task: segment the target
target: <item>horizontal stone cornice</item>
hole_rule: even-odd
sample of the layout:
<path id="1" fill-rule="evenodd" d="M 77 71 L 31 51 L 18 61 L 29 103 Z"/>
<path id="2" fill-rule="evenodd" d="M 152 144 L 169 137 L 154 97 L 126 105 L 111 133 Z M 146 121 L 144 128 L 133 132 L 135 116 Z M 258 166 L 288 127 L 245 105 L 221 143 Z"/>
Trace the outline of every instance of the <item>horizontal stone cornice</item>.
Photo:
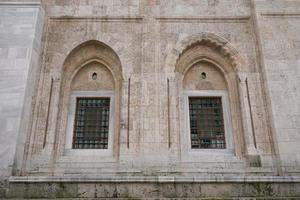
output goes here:
<path id="1" fill-rule="evenodd" d="M 143 20 L 143 16 L 49 16 L 50 21 L 51 20 L 60 21 L 82 21 L 86 20 L 99 21 L 107 21 L 111 22 L 115 21 L 119 22 L 117 21 L 139 21 Z"/>
<path id="2" fill-rule="evenodd" d="M 9 178 L 9 183 L 52 183 L 58 182 L 73 183 L 253 183 L 257 182 L 266 183 L 300 183 L 300 176 L 188 176 L 190 177 L 182 176 L 97 176 L 63 176 L 59 177 L 51 176 L 23 176 L 21 177 L 13 176 Z"/>
<path id="3" fill-rule="evenodd" d="M 250 16 L 246 15 L 244 16 L 190 16 L 192 17 L 186 16 L 156 16 L 155 19 L 161 22 L 196 22 L 202 21 L 223 22 L 233 22 L 240 23 L 247 22 L 250 18 Z M 105 21 L 141 21 L 147 18 L 146 17 L 146 16 L 139 15 L 135 16 L 80 16 L 72 15 L 74 16 L 69 15 L 63 16 L 51 16 L 50 14 L 49 18 L 53 20 L 63 20 L 61 21 L 68 20 L 84 20 Z"/>
<path id="4" fill-rule="evenodd" d="M 0 0 L 0 7 L 37 7 L 41 6 L 41 2 L 39 1 L 26 2 L 12 1 L 8 2 L 6 1 L 2 1 Z"/>

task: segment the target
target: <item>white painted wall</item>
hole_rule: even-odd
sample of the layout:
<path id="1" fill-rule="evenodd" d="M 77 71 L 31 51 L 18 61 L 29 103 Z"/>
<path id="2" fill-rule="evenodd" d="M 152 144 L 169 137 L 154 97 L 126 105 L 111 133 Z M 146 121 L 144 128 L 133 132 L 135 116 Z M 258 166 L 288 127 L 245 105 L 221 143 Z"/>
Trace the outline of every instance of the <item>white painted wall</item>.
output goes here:
<path id="1" fill-rule="evenodd" d="M 11 175 L 18 138 L 19 133 L 23 134 L 26 127 L 21 124 L 22 118 L 28 118 L 30 111 L 31 100 L 33 92 L 33 87 L 35 82 L 34 78 L 37 72 L 39 53 L 39 49 L 41 42 L 42 25 L 39 20 L 42 19 L 42 12 L 38 1 L 24 2 L 18 1 L 6 1 L 0 0 L 0 148 L 0 177 L 5 177 Z M 22 140 L 18 145 L 22 145 Z"/>

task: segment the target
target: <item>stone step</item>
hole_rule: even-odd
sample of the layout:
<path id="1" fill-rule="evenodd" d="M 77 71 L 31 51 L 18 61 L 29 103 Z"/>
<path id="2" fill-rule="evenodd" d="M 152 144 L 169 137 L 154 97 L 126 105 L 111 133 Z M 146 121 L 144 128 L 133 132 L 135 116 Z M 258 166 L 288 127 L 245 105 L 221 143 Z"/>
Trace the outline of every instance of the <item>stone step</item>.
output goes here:
<path id="1" fill-rule="evenodd" d="M 220 177 L 163 177 L 156 176 L 148 177 L 135 177 L 131 176 L 125 177 L 103 177 L 97 177 L 21 177 L 11 177 L 5 195 L 6 198 L 50 198 L 94 199 L 101 198 L 140 199 L 183 199 L 193 198 L 200 199 L 277 199 L 300 199 L 300 177 L 266 177 L 262 176 Z"/>

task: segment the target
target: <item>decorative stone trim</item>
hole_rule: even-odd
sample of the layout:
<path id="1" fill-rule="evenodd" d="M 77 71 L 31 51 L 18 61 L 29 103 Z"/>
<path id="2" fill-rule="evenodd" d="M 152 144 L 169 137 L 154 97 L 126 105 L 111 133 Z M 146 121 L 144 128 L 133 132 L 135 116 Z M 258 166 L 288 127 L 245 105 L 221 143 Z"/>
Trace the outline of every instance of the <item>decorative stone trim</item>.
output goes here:
<path id="1" fill-rule="evenodd" d="M 241 66 L 242 62 L 242 60 L 238 54 L 238 51 L 225 39 L 212 33 L 204 32 L 197 35 L 194 35 L 190 37 L 185 38 L 178 47 L 178 51 L 176 52 L 180 52 L 177 56 L 176 64 L 177 64 L 181 56 L 182 55 L 188 50 L 194 46 L 199 44 L 204 43 L 209 46 L 212 46 L 222 50 L 220 51 L 224 56 L 229 57 L 232 63 L 231 63 L 234 67 Z"/>
<path id="2" fill-rule="evenodd" d="M 181 40 L 179 40 L 169 55 L 166 60 L 166 62 L 168 66 L 165 68 L 177 66 L 178 63 L 182 55 L 191 48 L 200 44 L 205 44 L 205 46 L 210 46 L 214 48 L 219 49 L 219 53 L 225 57 L 227 57 L 231 63 L 230 63 L 234 68 L 235 71 L 242 71 L 247 68 L 246 65 L 247 67 L 246 59 L 241 56 L 238 52 L 235 47 L 232 46 L 226 39 L 219 36 L 213 33 L 207 32 L 203 32 L 198 34 L 186 37 Z"/>

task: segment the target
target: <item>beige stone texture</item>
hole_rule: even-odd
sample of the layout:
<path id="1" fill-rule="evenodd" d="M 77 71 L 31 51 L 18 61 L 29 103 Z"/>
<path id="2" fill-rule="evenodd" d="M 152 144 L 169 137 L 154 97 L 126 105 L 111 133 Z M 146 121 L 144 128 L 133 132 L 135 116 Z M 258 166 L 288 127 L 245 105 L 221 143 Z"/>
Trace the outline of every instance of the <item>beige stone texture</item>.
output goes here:
<path id="1" fill-rule="evenodd" d="M 300 2 L 296 0 L 104 0 L 33 0 L 0 0 L 0 133 L 2 138 L 0 152 L 0 176 L 15 176 L 14 183 L 26 176 L 49 182 L 49 176 L 77 178 L 84 182 L 84 177 L 100 175 L 104 177 L 139 176 L 146 180 L 148 176 L 160 176 L 179 175 L 174 182 L 183 179 L 189 184 L 194 177 L 202 177 L 210 183 L 215 175 L 245 178 L 250 183 L 252 179 L 265 182 L 257 177 L 278 176 L 284 180 L 289 176 L 300 177 L 300 115 L 299 36 Z M 81 151 L 77 154 L 67 154 L 66 145 L 70 138 L 67 133 L 71 110 L 71 96 L 75 91 L 106 92 L 113 96 L 112 153 Z M 230 145 L 222 151 L 214 149 L 191 149 L 189 139 L 187 98 L 191 93 L 223 96 L 224 116 L 227 126 L 225 136 Z M 95 190 L 101 190 L 99 196 L 104 197 L 105 190 L 112 196 L 112 186 L 94 184 Z M 145 192 L 156 187 L 142 185 L 140 189 Z M 131 191 L 140 198 L 140 193 L 131 184 Z M 205 185 L 208 194 L 214 194 L 214 189 Z M 81 185 L 79 190 L 87 191 L 89 186 Z M 187 185 L 194 191 L 199 191 L 195 185 Z M 232 186 L 224 184 L 220 191 Z M 91 79 L 95 72 L 98 79 Z M 184 185 L 176 192 L 183 192 Z M 151 197 L 163 197 L 154 193 Z M 175 189 L 168 185 L 164 187 Z"/>
<path id="2" fill-rule="evenodd" d="M 110 71 L 104 66 L 99 63 L 95 62 L 94 63 L 90 63 L 88 64 L 78 71 L 72 81 L 71 86 L 71 90 L 76 91 L 91 91 L 104 90 L 113 91 L 114 89 L 114 80 L 112 76 Z M 95 76 L 95 78 L 92 77 Z"/>
<path id="3" fill-rule="evenodd" d="M 252 73 L 260 74 L 257 64 L 252 24 L 247 14 L 250 15 L 249 5 L 246 0 L 240 5 L 245 10 L 230 17 L 222 17 L 227 14 L 219 10 L 217 14 L 207 13 L 208 17 L 184 15 L 176 16 L 183 12 L 175 9 L 175 13 L 171 12 L 172 3 L 153 1 L 153 4 L 145 1 L 131 3 L 133 9 L 123 16 L 119 16 L 124 10 L 116 14 L 111 8 L 121 6 L 117 3 L 75 2 L 58 3 L 53 1 L 42 2 L 48 17 L 42 70 L 32 122 L 37 124 L 30 134 L 33 142 L 29 143 L 30 150 L 27 155 L 27 166 L 23 171 L 30 174 L 32 169 L 37 169 L 37 173 L 78 173 L 83 165 L 87 165 L 86 173 L 95 173 L 95 170 L 111 172 L 125 171 L 130 168 L 148 173 L 171 170 L 193 172 L 207 170 L 217 171 L 219 165 L 226 166 L 223 171 L 230 170 L 234 173 L 243 169 L 242 165 L 247 163 L 247 154 L 264 155 L 267 161 L 262 164 L 269 167 L 273 165 L 267 158 L 272 156 L 270 141 L 264 128 L 268 126 L 266 120 L 260 120 L 254 124 L 253 117 L 260 111 L 254 108 L 250 109 L 246 98 L 242 104 L 240 96 L 242 91 L 246 97 L 250 94 L 251 106 L 257 105 L 264 109 L 264 100 L 258 90 L 251 91 L 253 85 L 264 90 L 256 79 L 250 79 Z M 228 90 L 230 119 L 232 127 L 232 141 L 234 151 L 232 155 L 217 155 L 205 160 L 205 153 L 199 153 L 194 163 L 185 163 L 185 168 L 180 167 L 186 156 L 181 152 L 189 146 L 183 146 L 182 134 L 188 135 L 184 125 L 185 121 L 182 94 L 185 89 L 192 90 Z M 78 90 L 114 90 L 116 98 L 114 115 L 116 119 L 113 125 L 114 129 L 113 156 L 94 159 L 92 155 L 83 157 L 69 157 L 64 154 L 67 121 L 70 92 Z M 102 12 L 89 14 L 89 9 L 100 5 L 106 9 L 106 18 Z M 179 1 L 173 5 L 181 5 L 181 9 L 187 9 L 192 4 L 199 8 L 206 4 L 186 3 Z M 244 73 L 249 83 L 246 93 L 245 85 L 241 85 L 238 77 L 239 73 Z M 100 78 L 95 81 L 91 81 L 91 75 L 97 69 Z M 226 2 L 206 7 L 226 7 Z M 207 76 L 206 81 L 199 79 L 203 70 Z M 259 138 L 254 141 L 252 134 L 260 133 Z M 250 151 L 256 141 L 258 150 Z M 241 114 L 243 109 L 247 111 L 246 115 Z M 267 167 L 260 170 L 269 171 Z M 124 2 L 123 6 L 129 6 Z M 264 119 L 268 116 L 260 116 Z"/>
<path id="4" fill-rule="evenodd" d="M 227 85 L 223 75 L 221 73 L 218 69 L 211 64 L 207 63 L 203 62 L 205 63 L 200 63 L 196 64 L 189 69 L 186 73 L 184 77 L 183 83 L 184 89 L 189 90 L 227 90 Z"/>

